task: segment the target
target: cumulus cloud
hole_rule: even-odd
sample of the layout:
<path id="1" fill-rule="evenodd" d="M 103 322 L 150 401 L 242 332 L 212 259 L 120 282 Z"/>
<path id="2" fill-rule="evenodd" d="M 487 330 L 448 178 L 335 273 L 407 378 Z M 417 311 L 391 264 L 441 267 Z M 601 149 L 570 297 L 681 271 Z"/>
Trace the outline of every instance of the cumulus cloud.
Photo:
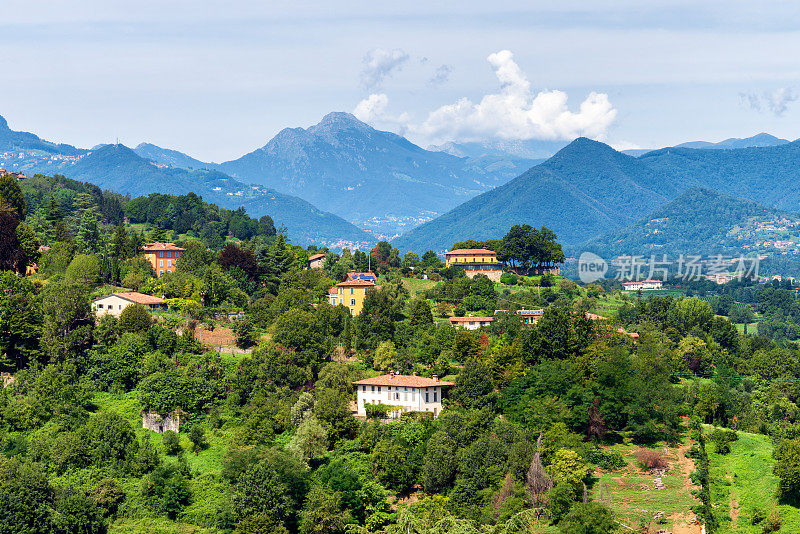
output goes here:
<path id="1" fill-rule="evenodd" d="M 437 68 L 433 75 L 430 79 L 428 83 L 431 85 L 436 86 L 441 85 L 449 81 L 449 78 L 452 71 L 452 67 L 448 65 L 444 64 Z"/>
<path id="2" fill-rule="evenodd" d="M 388 98 L 385 94 L 371 95 L 357 106 L 365 121 L 385 125 L 394 123 L 402 127 L 402 131 L 429 143 L 440 143 L 450 141 L 481 141 L 491 139 L 507 139 L 511 140 L 538 139 L 558 140 L 584 136 L 603 139 L 617 115 L 606 94 L 592 92 L 580 105 L 577 111 L 571 111 L 567 104 L 568 98 L 566 93 L 556 90 L 532 92 L 530 83 L 524 73 L 513 59 L 513 55 L 508 49 L 490 55 L 487 59 L 501 84 L 498 92 L 484 95 L 478 104 L 465 97 L 430 112 L 425 120 L 420 123 L 411 123 L 408 113 L 395 117 L 387 114 Z M 371 121 L 363 117 L 373 117 Z"/>
<path id="3" fill-rule="evenodd" d="M 387 128 L 401 135 L 406 135 L 411 118 L 408 113 L 403 113 L 398 116 L 390 115 L 387 111 L 389 100 L 387 94 L 382 93 L 378 94 L 372 94 L 357 105 L 353 111 L 353 115 L 363 122 Z"/>
<path id="4" fill-rule="evenodd" d="M 777 117 L 783 116 L 787 110 L 789 103 L 798 100 L 798 94 L 788 87 L 783 87 L 770 92 L 765 92 L 760 95 L 754 92 L 740 93 L 740 98 L 745 105 L 758 112 L 768 111 Z"/>
<path id="5" fill-rule="evenodd" d="M 380 86 L 385 78 L 389 77 L 393 71 L 401 69 L 403 64 L 409 59 L 409 55 L 401 49 L 392 49 L 375 48 L 366 53 L 362 60 L 361 82 L 364 87 L 368 89 L 372 89 Z"/>

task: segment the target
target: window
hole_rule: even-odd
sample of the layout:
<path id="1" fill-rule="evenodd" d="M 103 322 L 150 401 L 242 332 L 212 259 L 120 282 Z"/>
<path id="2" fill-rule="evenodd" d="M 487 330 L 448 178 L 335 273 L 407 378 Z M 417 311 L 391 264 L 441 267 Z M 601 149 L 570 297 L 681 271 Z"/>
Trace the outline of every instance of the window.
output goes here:
<path id="1" fill-rule="evenodd" d="M 428 403 L 429 401 L 429 394 L 427 391 L 425 394 L 425 402 Z"/>
<path id="2" fill-rule="evenodd" d="M 354 293 L 354 288 L 350 288 L 350 294 L 353 295 Z"/>
<path id="3" fill-rule="evenodd" d="M 163 251 L 160 251 L 159 253 L 159 257 L 163 258 Z"/>
<path id="4" fill-rule="evenodd" d="M 434 392 L 433 395 L 433 401 L 434 403 L 437 402 L 437 392 Z"/>
<path id="5" fill-rule="evenodd" d="M 371 386 L 371 391 L 374 392 L 375 390 L 375 386 Z"/>
<path id="6" fill-rule="evenodd" d="M 356 302 L 355 299 L 351 299 L 350 301 L 350 305 L 353 306 L 355 306 Z"/>
<path id="7" fill-rule="evenodd" d="M 171 267 L 172 262 L 173 261 L 168 259 L 167 262 L 167 266 L 170 267 Z"/>
<path id="8" fill-rule="evenodd" d="M 163 267 L 164 265 L 164 261 L 162 260 L 164 259 L 160 260 L 160 265 L 158 266 Z"/>
<path id="9" fill-rule="evenodd" d="M 377 390 L 379 394 L 381 391 L 381 386 L 378 386 Z"/>
<path id="10" fill-rule="evenodd" d="M 364 385 L 362 385 L 362 392 L 366 392 L 366 386 Z"/>
<path id="11" fill-rule="evenodd" d="M 99 309 L 102 309 L 103 308 L 103 304 L 98 303 L 96 307 Z"/>

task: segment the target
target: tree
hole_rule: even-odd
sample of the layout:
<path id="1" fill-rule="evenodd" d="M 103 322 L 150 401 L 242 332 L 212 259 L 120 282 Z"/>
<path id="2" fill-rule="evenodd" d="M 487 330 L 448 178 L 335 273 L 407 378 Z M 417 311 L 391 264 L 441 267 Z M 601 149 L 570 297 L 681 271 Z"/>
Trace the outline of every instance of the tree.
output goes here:
<path id="1" fill-rule="evenodd" d="M 404 255 L 402 263 L 402 267 L 405 269 L 416 269 L 420 264 L 420 259 L 418 255 L 411 250 Z"/>
<path id="2" fill-rule="evenodd" d="M 305 462 L 324 455 L 328 449 L 328 436 L 326 431 L 314 416 L 310 416 L 303 419 L 289 443 L 287 449 L 294 453 L 297 458 Z"/>
<path id="3" fill-rule="evenodd" d="M 574 451 L 567 449 L 558 449 L 555 454 L 553 461 L 550 467 L 553 480 L 556 485 L 563 484 L 569 484 L 573 489 L 576 495 L 589 471 L 584 460 Z"/>
<path id="4" fill-rule="evenodd" d="M 126 307 L 119 316 L 118 327 L 120 333 L 130 332 L 131 333 L 143 333 L 147 331 L 152 324 L 152 318 L 148 310 L 140 304 L 131 304 Z"/>
<path id="5" fill-rule="evenodd" d="M 776 453 L 776 461 L 773 468 L 774 472 L 779 478 L 778 491 L 779 497 L 784 501 L 796 504 L 799 499 L 800 491 L 800 439 L 796 438 L 792 440 L 784 440 L 778 447 Z"/>
<path id="6" fill-rule="evenodd" d="M 179 437 L 178 433 L 172 430 L 167 430 L 162 433 L 162 443 L 164 450 L 165 454 L 170 455 L 174 455 L 178 453 L 181 449 Z"/>
<path id="7" fill-rule="evenodd" d="M 490 379 L 487 378 L 490 376 L 489 370 L 483 362 L 477 357 L 471 357 L 464 363 L 464 367 L 455 379 L 455 386 L 449 397 L 451 401 L 466 408 L 478 409 L 483 407 L 492 405 L 494 401 L 493 391 L 494 387 Z"/>
<path id="8" fill-rule="evenodd" d="M 97 218 L 92 210 L 85 210 L 81 217 L 75 241 L 78 249 L 85 253 L 94 253 L 100 250 L 100 237 Z"/>
<path id="9" fill-rule="evenodd" d="M 37 262 L 40 256 L 39 250 L 40 243 L 36 234 L 27 224 L 19 224 L 15 231 L 21 256 L 28 266 Z"/>
<path id="10" fill-rule="evenodd" d="M 424 267 L 429 268 L 433 268 L 441 266 L 441 261 L 438 256 L 434 251 L 430 250 L 423 254 L 422 259 L 422 263 Z"/>
<path id="11" fill-rule="evenodd" d="M 92 499 L 88 497 L 82 492 L 70 487 L 66 487 L 59 492 L 56 503 L 55 526 L 55 532 L 90 534 L 101 534 L 106 532 L 106 526 L 101 511 Z"/>
<path id="12" fill-rule="evenodd" d="M 344 532 L 346 526 L 351 520 L 349 512 L 342 510 L 340 493 L 317 485 L 310 489 L 301 516 L 301 526 L 300 533 L 305 534 L 338 534 Z"/>
<path id="13" fill-rule="evenodd" d="M 54 492 L 46 477 L 34 463 L 21 464 L 15 459 L 6 459 L 0 465 L 0 532 L 43 534 L 52 532 L 54 528 L 53 516 Z"/>
<path id="14" fill-rule="evenodd" d="M 423 485 L 426 492 L 431 493 L 443 493 L 452 483 L 456 474 L 457 462 L 454 443 L 451 438 L 444 432 L 440 430 L 433 434 L 428 441 L 423 467 Z"/>
<path id="15" fill-rule="evenodd" d="M 24 195 L 19 185 L 15 176 L 7 174 L 0 177 L 0 198 L 14 210 L 15 218 L 20 221 L 23 220 L 27 212 L 27 206 Z"/>
<path id="16" fill-rule="evenodd" d="M 559 524 L 559 532 L 562 534 L 611 534 L 617 531 L 617 524 L 615 523 L 613 513 L 605 506 L 596 502 L 588 503 L 576 503 L 571 509 L 563 518 Z"/>
<path id="17" fill-rule="evenodd" d="M 231 243 L 227 243 L 220 253 L 219 264 L 223 269 L 228 270 L 234 267 L 238 267 L 245 272 L 249 279 L 254 280 L 258 278 L 259 272 L 258 263 L 254 254 L 248 250 L 244 250 Z"/>
<path id="18" fill-rule="evenodd" d="M 78 254 L 72 260 L 66 270 L 65 275 L 65 281 L 72 284 L 89 285 L 94 285 L 99 281 L 101 272 L 101 267 L 97 256 L 93 254 Z"/>
<path id="19" fill-rule="evenodd" d="M 236 337 L 235 342 L 237 347 L 243 349 L 247 349 L 256 344 L 256 335 L 251 322 L 247 317 L 240 317 L 233 322 L 232 329 Z"/>
<path id="20" fill-rule="evenodd" d="M 23 272 L 27 262 L 23 256 L 16 232 L 19 222 L 15 216 L 15 212 L 0 198 L 0 270 L 12 270 Z"/>
<path id="21" fill-rule="evenodd" d="M 541 461 L 541 442 L 542 438 L 541 433 L 537 439 L 536 452 L 532 458 L 530 466 L 526 475 L 526 485 L 531 496 L 531 500 L 535 506 L 542 502 L 543 495 L 553 487 L 553 481 L 545 471 Z"/>
<path id="22" fill-rule="evenodd" d="M 49 283 L 43 291 L 42 308 L 44 319 L 42 340 L 41 345 L 52 361 L 61 361 L 78 358 L 91 346 L 94 321 L 90 310 L 88 290 L 84 286 L 54 283 Z"/>
<path id="23" fill-rule="evenodd" d="M 413 326 L 433 324 L 433 317 L 430 306 L 426 300 L 422 299 L 415 299 L 410 304 L 410 312 L 409 323 Z"/>
<path id="24" fill-rule="evenodd" d="M 380 371 L 393 371 L 394 369 L 397 356 L 397 351 L 393 342 L 391 341 L 381 341 L 376 349 L 373 361 L 373 368 Z"/>
<path id="25" fill-rule="evenodd" d="M 39 340 L 42 330 L 42 318 L 41 305 L 36 297 L 33 284 L 27 279 L 4 270 L 0 275 L 0 367 L 8 371 L 14 371 L 24 368 L 31 361 L 35 359 L 39 352 Z"/>

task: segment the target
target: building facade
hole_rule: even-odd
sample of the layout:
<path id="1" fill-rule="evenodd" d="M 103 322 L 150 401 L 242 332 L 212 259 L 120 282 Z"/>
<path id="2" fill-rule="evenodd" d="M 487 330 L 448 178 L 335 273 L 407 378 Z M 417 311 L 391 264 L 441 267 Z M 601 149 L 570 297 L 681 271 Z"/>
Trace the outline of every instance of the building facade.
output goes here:
<path id="1" fill-rule="evenodd" d="M 623 290 L 628 291 L 636 291 L 643 290 L 641 291 L 652 290 L 661 290 L 664 283 L 660 280 L 647 279 L 649 280 L 638 281 L 634 281 L 622 282 Z"/>
<path id="2" fill-rule="evenodd" d="M 307 269 L 319 269 L 323 268 L 324 261 L 325 257 L 325 254 L 315 254 L 308 257 Z"/>
<path id="3" fill-rule="evenodd" d="M 450 317 L 449 321 L 452 326 L 469 330 L 475 330 L 479 328 L 491 325 L 494 319 L 493 317 Z"/>
<path id="4" fill-rule="evenodd" d="M 445 253 L 447 267 L 456 266 L 464 270 L 467 277 L 473 278 L 479 274 L 485 275 L 494 282 L 498 283 L 502 274 L 502 267 L 497 258 L 496 252 L 486 249 L 457 249 Z"/>
<path id="5" fill-rule="evenodd" d="M 437 376 L 427 378 L 414 375 L 389 374 L 353 382 L 357 389 L 357 416 L 366 417 L 366 404 L 382 404 L 398 407 L 390 413 L 390 417 L 398 417 L 402 412 L 417 411 L 431 412 L 436 416 L 442 411 L 442 396 L 445 389 L 454 385 L 453 383 L 439 380 Z"/>
<path id="6" fill-rule="evenodd" d="M 180 256 L 186 249 L 178 247 L 173 243 L 146 243 L 143 247 L 144 254 L 153 267 L 154 271 L 159 276 L 166 272 L 175 272 L 177 265 L 177 261 Z"/>
<path id="7" fill-rule="evenodd" d="M 98 316 L 109 314 L 119 317 L 124 309 L 133 304 L 141 304 L 151 312 L 160 309 L 164 307 L 164 299 L 136 292 L 128 292 L 126 293 L 113 293 L 107 296 L 98 298 L 92 301 L 92 310 Z"/>

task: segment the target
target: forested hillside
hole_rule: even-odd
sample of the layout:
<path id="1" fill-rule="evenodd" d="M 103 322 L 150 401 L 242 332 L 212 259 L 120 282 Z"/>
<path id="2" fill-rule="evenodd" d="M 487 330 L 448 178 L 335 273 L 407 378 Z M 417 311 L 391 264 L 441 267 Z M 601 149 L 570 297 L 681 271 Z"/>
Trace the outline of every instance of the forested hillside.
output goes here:
<path id="1" fill-rule="evenodd" d="M 404 254 L 382 241 L 369 254 L 292 246 L 268 224 L 202 202 L 195 196 L 154 195 L 132 200 L 63 178 L 16 179 L 9 175 L 0 180 L 0 261 L 0 361 L 5 385 L 0 391 L 0 529 L 4 532 L 263 532 L 321 534 L 418 532 L 447 534 L 616 532 L 621 524 L 698 533 L 700 523 L 719 533 L 736 521 L 719 502 L 716 455 L 739 454 L 737 430 L 754 433 L 774 446 L 773 479 L 749 521 L 768 526 L 797 524 L 798 412 L 793 382 L 800 373 L 797 344 L 800 316 L 790 283 L 764 285 L 745 280 L 725 287 L 703 282 L 647 299 L 620 294 L 613 281 L 585 286 L 560 277 L 503 275 L 501 285 L 443 264 L 434 252 Z M 403 380 L 431 380 L 445 389 L 441 412 L 401 409 L 389 399 L 366 405 L 352 382 L 388 374 Z M 546 261 L 526 256 L 543 243 L 552 255 L 561 250 L 552 233 L 519 225 L 495 244 L 510 262 Z M 381 277 L 353 316 L 345 305 L 331 305 L 328 293 L 348 271 L 370 267 Z M 141 253 L 142 242 L 172 239 L 184 248 L 175 271 L 157 277 Z M 158 304 L 155 310 L 133 302 L 115 315 L 93 308 L 103 296 L 130 291 L 129 297 Z M 474 331 L 452 327 L 450 316 L 493 317 L 491 325 Z M 323 269 L 304 269 L 311 253 L 325 253 Z M 535 324 L 524 324 L 519 309 L 543 309 Z M 662 479 L 663 489 L 642 488 L 625 481 Z M 735 325 L 755 320 L 765 324 L 743 335 Z M 225 226 L 225 244 L 202 232 Z M 176 420 L 177 432 L 163 426 Z"/>

